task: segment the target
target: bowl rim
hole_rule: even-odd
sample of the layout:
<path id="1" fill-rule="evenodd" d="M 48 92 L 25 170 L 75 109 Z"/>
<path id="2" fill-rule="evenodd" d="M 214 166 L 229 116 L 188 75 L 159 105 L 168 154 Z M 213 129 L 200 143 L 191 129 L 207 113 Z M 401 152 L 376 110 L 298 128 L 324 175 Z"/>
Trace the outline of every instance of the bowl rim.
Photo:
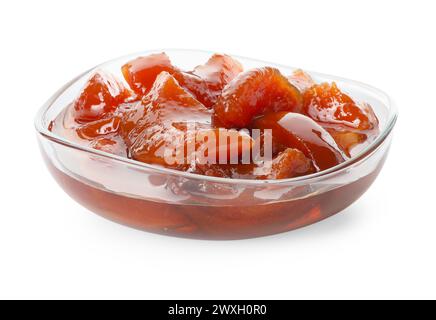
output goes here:
<path id="1" fill-rule="evenodd" d="M 207 54 L 213 54 L 214 52 L 205 50 L 189 49 L 166 48 L 164 49 L 148 50 L 126 55 L 106 61 L 91 68 L 69 81 L 54 93 L 40 108 L 37 113 L 34 120 L 34 125 L 38 134 L 47 139 L 58 144 L 106 158 L 140 169 L 150 170 L 159 173 L 186 178 L 217 183 L 255 185 L 259 186 L 289 184 L 296 183 L 300 184 L 314 182 L 346 170 L 355 164 L 363 162 L 369 158 L 375 153 L 385 140 L 391 133 L 397 121 L 398 115 L 398 109 L 389 96 L 383 91 L 377 88 L 362 82 L 337 76 L 306 70 L 309 74 L 334 80 L 348 83 L 365 89 L 371 91 L 379 96 L 383 96 L 386 101 L 383 105 L 388 109 L 388 117 L 386 122 L 386 126 L 373 141 L 356 155 L 337 165 L 328 169 L 311 174 L 303 176 L 285 179 L 275 179 L 257 180 L 236 178 L 238 179 L 209 176 L 157 166 L 112 154 L 75 143 L 50 131 L 44 120 L 44 116 L 49 109 L 58 98 L 72 85 L 77 81 L 92 72 L 102 68 L 106 65 L 121 60 L 159 52 L 199 52 Z M 246 57 L 237 55 L 228 54 L 236 59 L 247 60 L 264 64 L 271 64 L 275 66 L 284 68 L 299 69 L 294 67 Z"/>

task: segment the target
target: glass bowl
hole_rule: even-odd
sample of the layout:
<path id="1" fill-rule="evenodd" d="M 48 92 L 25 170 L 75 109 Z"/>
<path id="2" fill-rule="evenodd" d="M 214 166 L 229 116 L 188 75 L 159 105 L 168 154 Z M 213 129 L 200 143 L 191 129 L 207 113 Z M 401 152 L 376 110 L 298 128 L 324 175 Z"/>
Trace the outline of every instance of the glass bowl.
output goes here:
<path id="1" fill-rule="evenodd" d="M 316 81 L 334 81 L 354 98 L 371 104 L 380 120 L 380 134 L 373 142 L 352 158 L 330 169 L 306 176 L 289 179 L 259 181 L 210 177 L 167 169 L 143 163 L 79 145 L 49 131 L 49 124 L 79 93 L 91 74 L 97 69 L 104 69 L 122 78 L 120 67 L 128 61 L 139 56 L 165 51 L 176 65 L 185 69 L 190 69 L 209 58 L 211 52 L 184 50 L 158 50 L 139 53 L 116 59 L 98 66 L 82 74 L 61 88 L 38 112 L 35 122 L 41 152 L 50 172 L 62 188 L 74 199 L 88 209 L 104 217 L 123 224 L 150 232 L 173 236 L 203 239 L 240 239 L 270 235 L 295 229 L 317 222 L 341 211 L 357 200 L 369 187 L 377 177 L 385 161 L 391 142 L 392 132 L 397 116 L 397 111 L 386 94 L 365 84 L 337 77 L 310 72 Z M 291 74 L 295 68 L 236 56 L 246 69 L 268 65 L 278 68 L 285 74 Z"/>

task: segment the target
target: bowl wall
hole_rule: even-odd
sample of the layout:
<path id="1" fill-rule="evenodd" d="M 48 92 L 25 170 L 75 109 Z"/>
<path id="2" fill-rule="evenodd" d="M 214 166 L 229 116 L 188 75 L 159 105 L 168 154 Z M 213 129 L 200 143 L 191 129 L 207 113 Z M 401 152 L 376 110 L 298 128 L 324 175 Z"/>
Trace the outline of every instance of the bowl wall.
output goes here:
<path id="1" fill-rule="evenodd" d="M 385 161 L 390 142 L 390 138 L 383 143 L 366 161 L 360 162 L 345 170 L 308 184 L 292 185 L 288 183 L 273 185 L 232 184 L 220 182 L 203 181 L 141 170 L 118 163 L 111 163 L 107 159 L 75 150 L 40 136 L 40 146 L 49 170 L 62 188 L 74 199 L 88 209 L 104 217 L 129 226 L 151 232 L 174 236 L 204 239 L 239 239 L 263 236 L 292 230 L 317 222 L 343 210 L 359 198 L 369 187 L 378 175 Z M 69 161 L 82 162 L 82 173 L 91 170 L 107 177 L 118 190 L 110 190 L 85 176 L 80 176 L 68 170 Z M 131 185 L 129 177 L 135 181 Z"/>

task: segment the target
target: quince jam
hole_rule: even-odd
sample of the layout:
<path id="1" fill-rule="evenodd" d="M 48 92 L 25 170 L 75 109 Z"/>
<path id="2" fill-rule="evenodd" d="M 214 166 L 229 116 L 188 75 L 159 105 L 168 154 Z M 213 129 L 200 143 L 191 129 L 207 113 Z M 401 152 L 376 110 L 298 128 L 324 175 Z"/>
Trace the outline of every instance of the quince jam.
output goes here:
<path id="1" fill-rule="evenodd" d="M 247 70 L 236 60 L 228 55 L 214 54 L 208 61 L 192 70 L 184 70 L 174 65 L 164 52 L 134 59 L 121 67 L 122 78 L 97 70 L 84 86 L 80 94 L 51 125 L 52 130 L 83 145 L 150 164 L 204 175 L 229 178 L 260 179 L 283 179 L 307 175 L 333 167 L 353 156 L 353 151 L 371 142 L 378 133 L 378 120 L 370 105 L 364 102 L 354 100 L 349 94 L 342 91 L 336 83 L 318 83 L 306 72 L 298 70 L 291 74 L 282 74 L 277 68 L 267 67 Z"/>

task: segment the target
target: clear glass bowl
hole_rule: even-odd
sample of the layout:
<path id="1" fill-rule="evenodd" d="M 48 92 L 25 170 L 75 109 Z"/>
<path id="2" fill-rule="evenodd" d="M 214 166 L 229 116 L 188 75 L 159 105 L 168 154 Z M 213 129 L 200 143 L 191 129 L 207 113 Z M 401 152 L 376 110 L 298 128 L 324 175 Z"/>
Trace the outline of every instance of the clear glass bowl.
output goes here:
<path id="1" fill-rule="evenodd" d="M 380 120 L 380 134 L 372 143 L 353 158 L 331 169 L 310 175 L 291 179 L 259 181 L 210 177 L 166 169 L 128 159 L 79 145 L 49 131 L 49 124 L 78 94 L 94 69 L 104 69 L 122 78 L 119 68 L 126 62 L 141 55 L 165 51 L 176 65 L 189 70 L 210 57 L 210 52 L 184 50 L 158 50 L 138 53 L 110 61 L 82 74 L 61 88 L 40 110 L 35 121 L 38 139 L 44 160 L 55 179 L 71 197 L 88 209 L 109 219 L 132 227 L 160 234 L 183 237 L 207 239 L 238 239 L 270 235 L 295 229 L 317 222 L 341 211 L 357 200 L 369 187 L 376 178 L 384 163 L 391 143 L 392 132 L 397 116 L 397 111 L 383 92 L 359 82 L 311 72 L 316 81 L 336 81 L 341 88 L 357 99 L 371 104 Z M 239 57 L 235 57 L 241 61 L 246 69 L 268 65 L 276 67 L 286 74 L 291 74 L 295 68 Z"/>

